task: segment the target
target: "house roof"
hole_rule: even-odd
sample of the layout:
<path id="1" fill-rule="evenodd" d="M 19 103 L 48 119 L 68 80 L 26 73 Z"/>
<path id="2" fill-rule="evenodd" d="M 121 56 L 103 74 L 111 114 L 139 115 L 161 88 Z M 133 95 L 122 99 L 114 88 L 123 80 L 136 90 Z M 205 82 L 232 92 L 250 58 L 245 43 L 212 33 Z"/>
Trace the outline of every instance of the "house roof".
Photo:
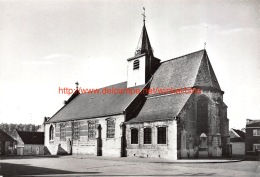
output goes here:
<path id="1" fill-rule="evenodd" d="M 260 127 L 260 120 L 253 120 L 247 119 L 246 127 Z"/>
<path id="2" fill-rule="evenodd" d="M 25 144 L 37 144 L 41 145 L 39 144 L 43 145 L 44 143 L 44 132 L 33 132 L 21 131 L 17 131 L 17 133 L 21 139 L 24 143 Z"/>
<path id="3" fill-rule="evenodd" d="M 235 138 L 240 138 L 244 140 L 245 140 L 245 133 L 242 131 L 237 129 L 233 129 L 232 127 L 231 131 L 232 130 L 236 133 L 237 137 Z"/>
<path id="4" fill-rule="evenodd" d="M 128 121 L 128 123 L 134 123 L 152 121 L 167 120 L 172 119 L 178 115 L 182 109 L 189 98 L 191 94 L 172 94 L 170 95 L 164 95 L 152 97 L 148 97 L 144 105 L 138 115 L 134 118 Z"/>
<path id="5" fill-rule="evenodd" d="M 245 142 L 245 139 L 243 139 L 239 137 L 234 137 L 236 138 L 230 138 L 230 142 Z"/>
<path id="6" fill-rule="evenodd" d="M 130 94 L 125 90 L 127 87 L 127 82 L 124 82 L 102 88 L 98 89 L 100 93 L 90 93 L 80 94 L 70 102 L 62 108 L 46 122 L 58 122 L 72 120 L 92 118 L 112 115 L 119 114 L 123 114 L 128 105 L 132 102 L 137 95 L 136 93 Z M 103 90 L 110 90 L 123 89 L 125 91 L 121 94 L 109 94 L 104 92 Z M 145 85 L 142 85 L 130 88 L 135 90 L 139 89 L 141 90 Z"/>
<path id="7" fill-rule="evenodd" d="M 0 140 L 3 141 L 16 141 L 13 137 L 4 131 L 5 130 L 0 129 Z"/>

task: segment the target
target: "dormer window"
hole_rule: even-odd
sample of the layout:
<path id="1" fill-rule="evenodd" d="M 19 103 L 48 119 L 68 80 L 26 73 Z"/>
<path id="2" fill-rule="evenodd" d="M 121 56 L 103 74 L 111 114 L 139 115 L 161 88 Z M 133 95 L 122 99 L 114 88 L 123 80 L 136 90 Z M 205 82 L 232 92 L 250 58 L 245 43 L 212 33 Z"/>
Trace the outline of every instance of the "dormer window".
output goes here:
<path id="1" fill-rule="evenodd" d="M 138 69 L 139 69 L 139 65 L 140 63 L 138 59 L 136 60 L 134 60 L 133 66 L 133 70 Z"/>

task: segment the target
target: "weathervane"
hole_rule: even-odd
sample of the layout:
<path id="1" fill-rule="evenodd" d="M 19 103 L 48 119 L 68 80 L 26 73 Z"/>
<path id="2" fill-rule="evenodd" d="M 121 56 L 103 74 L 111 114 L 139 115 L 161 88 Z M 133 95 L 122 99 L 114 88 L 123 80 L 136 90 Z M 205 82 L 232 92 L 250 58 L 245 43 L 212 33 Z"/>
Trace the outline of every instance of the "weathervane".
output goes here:
<path id="1" fill-rule="evenodd" d="M 206 42 L 204 42 L 204 49 L 206 49 Z"/>
<path id="2" fill-rule="evenodd" d="M 146 19 L 145 12 L 145 7 L 143 7 L 144 12 L 143 12 L 142 16 L 143 14 L 143 21 L 145 24 L 145 17 Z"/>

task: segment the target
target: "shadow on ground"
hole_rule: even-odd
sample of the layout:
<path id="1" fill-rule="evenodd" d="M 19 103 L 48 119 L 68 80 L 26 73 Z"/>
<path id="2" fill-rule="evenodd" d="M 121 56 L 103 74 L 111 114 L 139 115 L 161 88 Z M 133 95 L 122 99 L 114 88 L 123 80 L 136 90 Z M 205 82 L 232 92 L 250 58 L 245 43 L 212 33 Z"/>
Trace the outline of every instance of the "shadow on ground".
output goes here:
<path id="1" fill-rule="evenodd" d="M 38 167 L 26 165 L 27 164 L 18 164 L 4 163 L 0 163 L 0 175 L 4 176 L 10 176 L 23 175 L 27 176 L 32 175 L 61 175 L 68 174 L 68 176 L 73 175 L 71 174 L 80 175 L 78 174 L 85 175 L 91 175 L 102 173 L 100 172 L 77 172 L 62 170 L 57 170 L 55 169 Z"/>
<path id="2" fill-rule="evenodd" d="M 0 160 L 16 159 L 32 159 L 47 158 L 58 158 L 64 156 L 66 155 L 36 155 L 32 156 L 28 155 L 29 156 L 25 155 L 27 156 L 19 156 L 15 155 L 13 156 L 0 156 Z"/>

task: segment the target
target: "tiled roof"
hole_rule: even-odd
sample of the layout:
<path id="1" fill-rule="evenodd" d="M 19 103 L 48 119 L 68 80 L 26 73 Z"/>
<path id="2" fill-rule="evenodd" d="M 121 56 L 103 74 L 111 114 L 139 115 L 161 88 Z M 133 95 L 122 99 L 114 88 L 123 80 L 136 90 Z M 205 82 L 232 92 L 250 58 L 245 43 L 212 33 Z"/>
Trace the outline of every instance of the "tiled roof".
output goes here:
<path id="1" fill-rule="evenodd" d="M 39 144 L 43 145 L 44 143 L 44 132 L 31 132 L 21 131 L 17 131 L 17 133 L 20 137 L 21 139 L 24 143 L 25 144 Z"/>
<path id="2" fill-rule="evenodd" d="M 134 118 L 128 121 L 128 123 L 134 123 L 141 122 L 165 120 L 172 119 L 178 115 L 182 109 L 189 98 L 191 94 L 172 94 L 170 95 L 165 95 L 154 97 L 148 97 L 146 101 L 139 114 Z"/>
<path id="3" fill-rule="evenodd" d="M 49 120 L 48 122 L 56 122 L 72 120 L 99 117 L 103 116 L 107 116 L 115 114 L 122 114 L 123 112 L 126 108 L 133 100 L 137 95 L 138 94 L 132 94 L 132 95 L 125 92 L 124 94 L 102 94 L 102 89 L 104 88 L 100 88 L 99 94 L 92 93 L 80 94 L 69 103 L 66 105 L 53 116 Z M 118 84 L 105 87 L 107 89 L 123 89 L 127 88 L 127 82 L 123 82 Z M 141 89 L 145 86 L 144 85 L 140 85 L 142 86 L 133 87 L 133 89 Z"/>
<path id="4" fill-rule="evenodd" d="M 240 138 L 245 139 L 245 133 L 243 131 L 236 129 L 232 129 Z"/>

